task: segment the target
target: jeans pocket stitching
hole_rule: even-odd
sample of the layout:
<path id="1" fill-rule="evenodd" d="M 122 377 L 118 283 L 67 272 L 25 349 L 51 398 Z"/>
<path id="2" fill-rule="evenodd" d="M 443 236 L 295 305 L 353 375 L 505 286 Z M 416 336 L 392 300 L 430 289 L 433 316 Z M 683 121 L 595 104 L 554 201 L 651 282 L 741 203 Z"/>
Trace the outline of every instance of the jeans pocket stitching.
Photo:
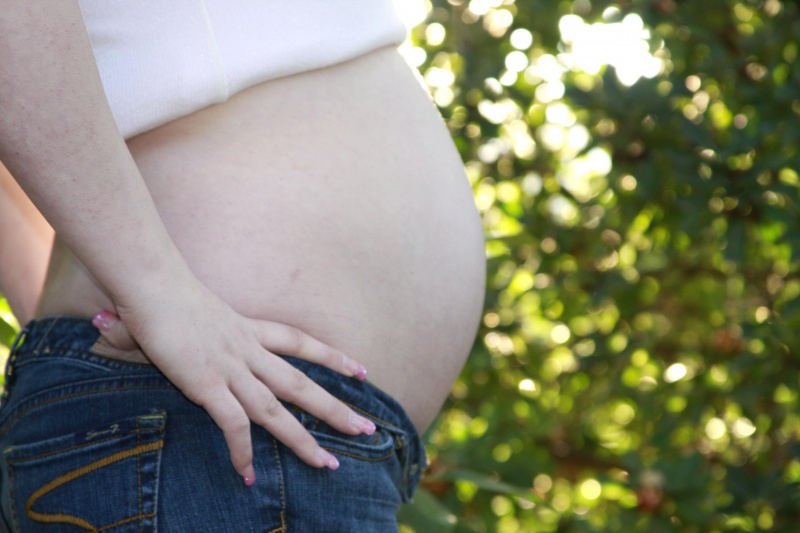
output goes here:
<path id="1" fill-rule="evenodd" d="M 395 453 L 394 448 L 388 453 L 382 456 L 378 457 L 371 457 L 360 455 L 350 452 L 339 449 L 329 446 L 321 445 L 322 448 L 335 453 L 357 459 L 372 462 L 378 462 L 383 461 L 392 457 Z"/>
<path id="2" fill-rule="evenodd" d="M 37 397 L 51 394 L 55 391 L 56 393 L 64 387 L 58 386 L 52 390 L 44 391 L 36 395 L 31 396 L 19 402 L 15 402 L 14 409 L 5 416 L 0 427 L 0 438 L 4 435 L 14 424 L 21 417 L 28 414 L 36 409 L 59 402 L 79 397 L 101 393 L 126 391 L 129 390 L 146 390 L 151 389 L 156 390 L 175 389 L 175 385 L 146 385 L 115 387 L 108 388 L 87 390 L 40 400 Z"/>
<path id="3" fill-rule="evenodd" d="M 98 532 L 105 531 L 136 520 L 154 519 L 156 515 L 155 510 L 150 513 L 143 512 L 143 503 L 141 487 L 141 455 L 159 452 L 164 447 L 164 413 L 136 417 L 136 427 L 129 431 L 136 434 L 135 446 L 118 451 L 57 476 L 39 487 L 30 494 L 25 503 L 25 517 L 34 522 L 57 524 L 70 524 L 86 530 Z M 136 457 L 137 464 L 137 474 L 139 489 L 139 515 L 129 516 L 111 524 L 96 526 L 88 520 L 72 514 L 62 513 L 45 513 L 32 509 L 38 500 L 55 490 L 65 485 L 103 468 L 124 460 Z M 85 447 L 101 444 L 124 437 L 124 434 L 79 445 L 62 448 L 50 452 L 16 458 L 7 456 L 16 447 L 12 446 L 5 450 L 10 486 L 14 486 L 15 468 L 14 463 L 21 464 L 45 457 L 61 454 Z M 11 505 L 12 520 L 19 528 L 19 518 L 16 498 L 12 498 Z M 147 433 L 151 433 L 146 442 L 142 443 L 142 436 Z M 153 421 L 143 427 L 141 421 Z M 156 463 L 156 473 L 159 468 Z"/>
<path id="4" fill-rule="evenodd" d="M 365 439 L 365 435 L 349 435 L 343 434 L 339 436 L 326 433 L 322 431 L 309 431 L 321 447 L 329 451 L 353 458 L 373 462 L 383 461 L 395 455 L 395 436 L 379 426 L 369 442 L 350 441 L 346 439 Z"/>
<path id="5" fill-rule="evenodd" d="M 76 450 L 85 447 L 92 446 L 116 439 L 122 438 L 125 435 L 120 435 L 116 436 L 113 436 L 98 440 L 52 451 L 32 456 L 27 456 L 21 459 L 9 458 L 8 461 L 10 464 L 43 458 L 53 455 L 57 455 L 62 453 Z"/>
<path id="6" fill-rule="evenodd" d="M 402 429 L 395 425 L 378 417 L 375 415 L 359 407 L 354 405 L 347 402 L 341 402 L 343 403 L 353 410 L 358 412 L 363 415 L 368 417 L 380 423 L 384 426 L 389 430 L 396 433 L 405 433 Z"/>
<path id="7" fill-rule="evenodd" d="M 63 523 L 70 524 L 90 530 L 98 531 L 101 529 L 79 517 L 62 513 L 41 513 L 31 509 L 37 500 L 56 489 L 68 483 L 108 465 L 142 454 L 159 450 L 163 447 L 163 439 L 158 440 L 147 444 L 140 444 L 133 448 L 115 453 L 61 475 L 46 483 L 33 492 L 26 501 L 25 508 L 27 517 L 33 521 L 47 523 Z M 131 517 L 125 521 L 147 518 L 153 516 L 144 516 L 140 513 L 138 517 Z M 111 526 L 102 526 L 106 529 Z"/>
<path id="8" fill-rule="evenodd" d="M 281 524 L 282 525 L 269 531 L 268 533 L 278 533 L 285 532 L 287 528 L 285 517 L 285 499 L 283 477 L 283 469 L 280 457 L 278 441 L 273 437 L 272 439 L 274 452 L 275 456 L 276 470 L 278 476 L 279 484 L 280 503 L 281 509 L 280 514 Z"/>
<path id="9" fill-rule="evenodd" d="M 15 530 L 22 530 L 19 526 L 19 515 L 17 502 L 16 498 L 10 498 L 10 506 L 11 516 L 10 518 Z M 7 468 L 9 486 L 13 488 L 15 484 L 14 475 L 14 471 L 10 464 L 9 464 Z"/>

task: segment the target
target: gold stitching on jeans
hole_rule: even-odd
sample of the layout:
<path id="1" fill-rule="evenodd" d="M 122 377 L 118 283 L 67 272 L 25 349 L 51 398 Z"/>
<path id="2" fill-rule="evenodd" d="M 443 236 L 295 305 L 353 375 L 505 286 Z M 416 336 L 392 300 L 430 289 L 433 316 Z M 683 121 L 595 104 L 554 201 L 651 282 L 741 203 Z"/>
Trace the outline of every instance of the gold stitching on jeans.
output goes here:
<path id="1" fill-rule="evenodd" d="M 32 507 L 38 499 L 63 485 L 101 468 L 119 461 L 163 448 L 163 439 L 149 444 L 139 445 L 134 448 L 116 453 L 79 468 L 66 473 L 52 480 L 35 491 L 28 499 L 26 503 L 26 515 L 33 521 L 48 523 L 65 523 L 74 525 L 89 531 L 99 531 L 97 527 L 82 518 L 62 513 L 51 514 L 35 512 Z"/>
<path id="2" fill-rule="evenodd" d="M 96 530 L 98 532 L 106 531 L 117 527 L 133 521 L 140 520 L 147 518 L 152 518 L 156 517 L 156 513 L 151 513 L 147 514 L 140 514 L 140 515 L 124 519 L 112 524 L 103 527 Z"/>
<path id="3" fill-rule="evenodd" d="M 395 454 L 394 450 L 383 456 L 382 457 L 374 458 L 367 457 L 340 450 L 336 448 L 321 445 L 321 447 L 329 451 L 337 453 L 342 455 L 351 457 L 357 459 L 371 462 L 375 462 L 385 460 L 389 458 Z"/>
<path id="4" fill-rule="evenodd" d="M 404 431 L 397 426 L 386 421 L 374 415 L 369 412 L 347 402 L 342 401 L 342 403 L 346 405 L 352 409 L 357 411 L 382 423 L 400 432 Z"/>
<path id="5" fill-rule="evenodd" d="M 286 531 L 285 514 L 285 505 L 283 481 L 283 475 L 278 444 L 275 438 L 273 436 L 272 441 L 275 452 L 276 470 L 278 474 L 279 482 L 279 487 L 281 507 L 280 515 L 281 521 L 281 526 L 273 529 L 266 533 L 278 533 Z"/>
<path id="6" fill-rule="evenodd" d="M 141 455 L 137 455 L 136 459 L 137 465 L 136 464 L 137 474 L 137 483 L 139 506 L 139 516 L 142 516 L 143 505 L 142 496 L 141 468 Z M 137 436 L 136 434 L 137 441 L 137 445 L 141 446 L 141 440 L 142 434 L 139 427 L 140 421 L 138 418 L 136 421 Z M 142 525 L 140 520 L 140 533 L 142 530 Z"/>

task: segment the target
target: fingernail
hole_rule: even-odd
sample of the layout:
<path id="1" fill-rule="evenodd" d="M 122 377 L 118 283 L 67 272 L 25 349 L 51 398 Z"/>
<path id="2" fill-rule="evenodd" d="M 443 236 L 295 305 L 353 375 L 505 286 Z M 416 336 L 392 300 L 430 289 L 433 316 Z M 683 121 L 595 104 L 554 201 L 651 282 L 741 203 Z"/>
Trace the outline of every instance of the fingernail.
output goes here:
<path id="1" fill-rule="evenodd" d="M 358 369 L 354 372 L 354 376 L 363 381 L 366 380 L 367 375 L 367 371 L 366 368 L 361 365 L 358 365 Z"/>
<path id="2" fill-rule="evenodd" d="M 115 314 L 105 310 L 98 312 L 93 318 L 92 321 L 93 326 L 100 330 L 106 331 L 112 327 L 113 323 L 120 318 Z"/>
<path id="3" fill-rule="evenodd" d="M 323 449 L 320 449 L 319 455 L 322 459 L 325 466 L 332 470 L 337 470 L 339 467 L 339 463 L 337 459 L 332 455 Z"/>
<path id="4" fill-rule="evenodd" d="M 348 361 L 348 369 L 351 373 L 351 375 L 361 380 L 365 380 L 367 375 L 367 370 L 363 365 L 359 364 L 352 360 Z"/>
<path id="5" fill-rule="evenodd" d="M 354 412 L 351 416 L 351 421 L 352 425 L 358 429 L 362 433 L 368 435 L 372 435 L 376 431 L 376 427 L 374 423 L 367 419 L 357 415 Z"/>
<path id="6" fill-rule="evenodd" d="M 256 476 L 252 465 L 245 468 L 245 474 L 243 475 L 244 483 L 248 487 L 253 485 L 256 480 Z"/>

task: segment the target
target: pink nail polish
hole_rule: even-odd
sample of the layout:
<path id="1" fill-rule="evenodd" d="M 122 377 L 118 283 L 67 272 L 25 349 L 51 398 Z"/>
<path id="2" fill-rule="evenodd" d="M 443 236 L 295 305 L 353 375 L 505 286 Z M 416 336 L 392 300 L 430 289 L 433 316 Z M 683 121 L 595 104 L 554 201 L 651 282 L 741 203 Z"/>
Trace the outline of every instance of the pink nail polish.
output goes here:
<path id="1" fill-rule="evenodd" d="M 106 331 L 112 327 L 113 322 L 119 319 L 119 317 L 113 313 L 103 310 L 98 313 L 93 317 L 92 322 L 93 326 L 100 330 Z"/>
<path id="2" fill-rule="evenodd" d="M 362 430 L 363 433 L 367 435 L 372 435 L 376 432 L 376 427 L 374 423 L 369 420 L 365 419 Z"/>
<path id="3" fill-rule="evenodd" d="M 337 459 L 332 455 L 324 450 L 320 450 L 320 456 L 322 457 L 324 466 L 332 470 L 337 470 L 339 467 L 339 463 Z"/>
<path id="4" fill-rule="evenodd" d="M 366 368 L 361 365 L 358 365 L 358 366 L 355 372 L 354 371 L 354 376 L 361 380 L 365 380 L 367 375 L 367 371 Z"/>
<path id="5" fill-rule="evenodd" d="M 351 422 L 351 426 L 355 427 L 360 432 L 367 435 L 371 435 L 375 432 L 376 428 L 373 422 L 365 418 L 354 413 L 351 413 L 350 418 Z"/>
<path id="6" fill-rule="evenodd" d="M 255 482 L 256 480 L 254 475 L 252 476 L 244 476 L 244 482 L 247 487 L 252 486 Z"/>

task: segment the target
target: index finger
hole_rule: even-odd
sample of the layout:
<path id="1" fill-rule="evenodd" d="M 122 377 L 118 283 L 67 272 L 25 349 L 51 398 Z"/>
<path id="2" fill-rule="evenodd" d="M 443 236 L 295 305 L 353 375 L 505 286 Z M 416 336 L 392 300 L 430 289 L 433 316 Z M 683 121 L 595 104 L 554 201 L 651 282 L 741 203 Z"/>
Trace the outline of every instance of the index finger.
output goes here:
<path id="1" fill-rule="evenodd" d="M 229 450 L 232 463 L 237 473 L 243 477 L 246 484 L 251 485 L 255 480 L 255 472 L 253 466 L 253 457 L 250 427 L 250 420 L 245 410 L 228 388 L 220 388 L 216 396 L 197 402 L 200 407 L 204 408 L 222 431 Z"/>
<path id="2" fill-rule="evenodd" d="M 320 341 L 314 337 L 293 326 L 274 322 L 256 320 L 256 333 L 258 341 L 263 347 L 272 352 L 284 355 L 293 356 L 324 366 L 341 374 L 358 378 L 362 380 L 366 379 L 367 371 L 364 366 L 341 351 Z"/>
<path id="3" fill-rule="evenodd" d="M 335 470 L 338 466 L 338 462 L 330 453 L 323 449 L 302 425 L 283 405 L 267 386 L 251 374 L 238 381 L 232 388 L 233 393 L 251 420 L 265 429 L 278 440 L 288 447 L 302 460 L 311 466 L 318 468 L 327 467 Z M 339 401 L 330 396 L 331 401 Z"/>

